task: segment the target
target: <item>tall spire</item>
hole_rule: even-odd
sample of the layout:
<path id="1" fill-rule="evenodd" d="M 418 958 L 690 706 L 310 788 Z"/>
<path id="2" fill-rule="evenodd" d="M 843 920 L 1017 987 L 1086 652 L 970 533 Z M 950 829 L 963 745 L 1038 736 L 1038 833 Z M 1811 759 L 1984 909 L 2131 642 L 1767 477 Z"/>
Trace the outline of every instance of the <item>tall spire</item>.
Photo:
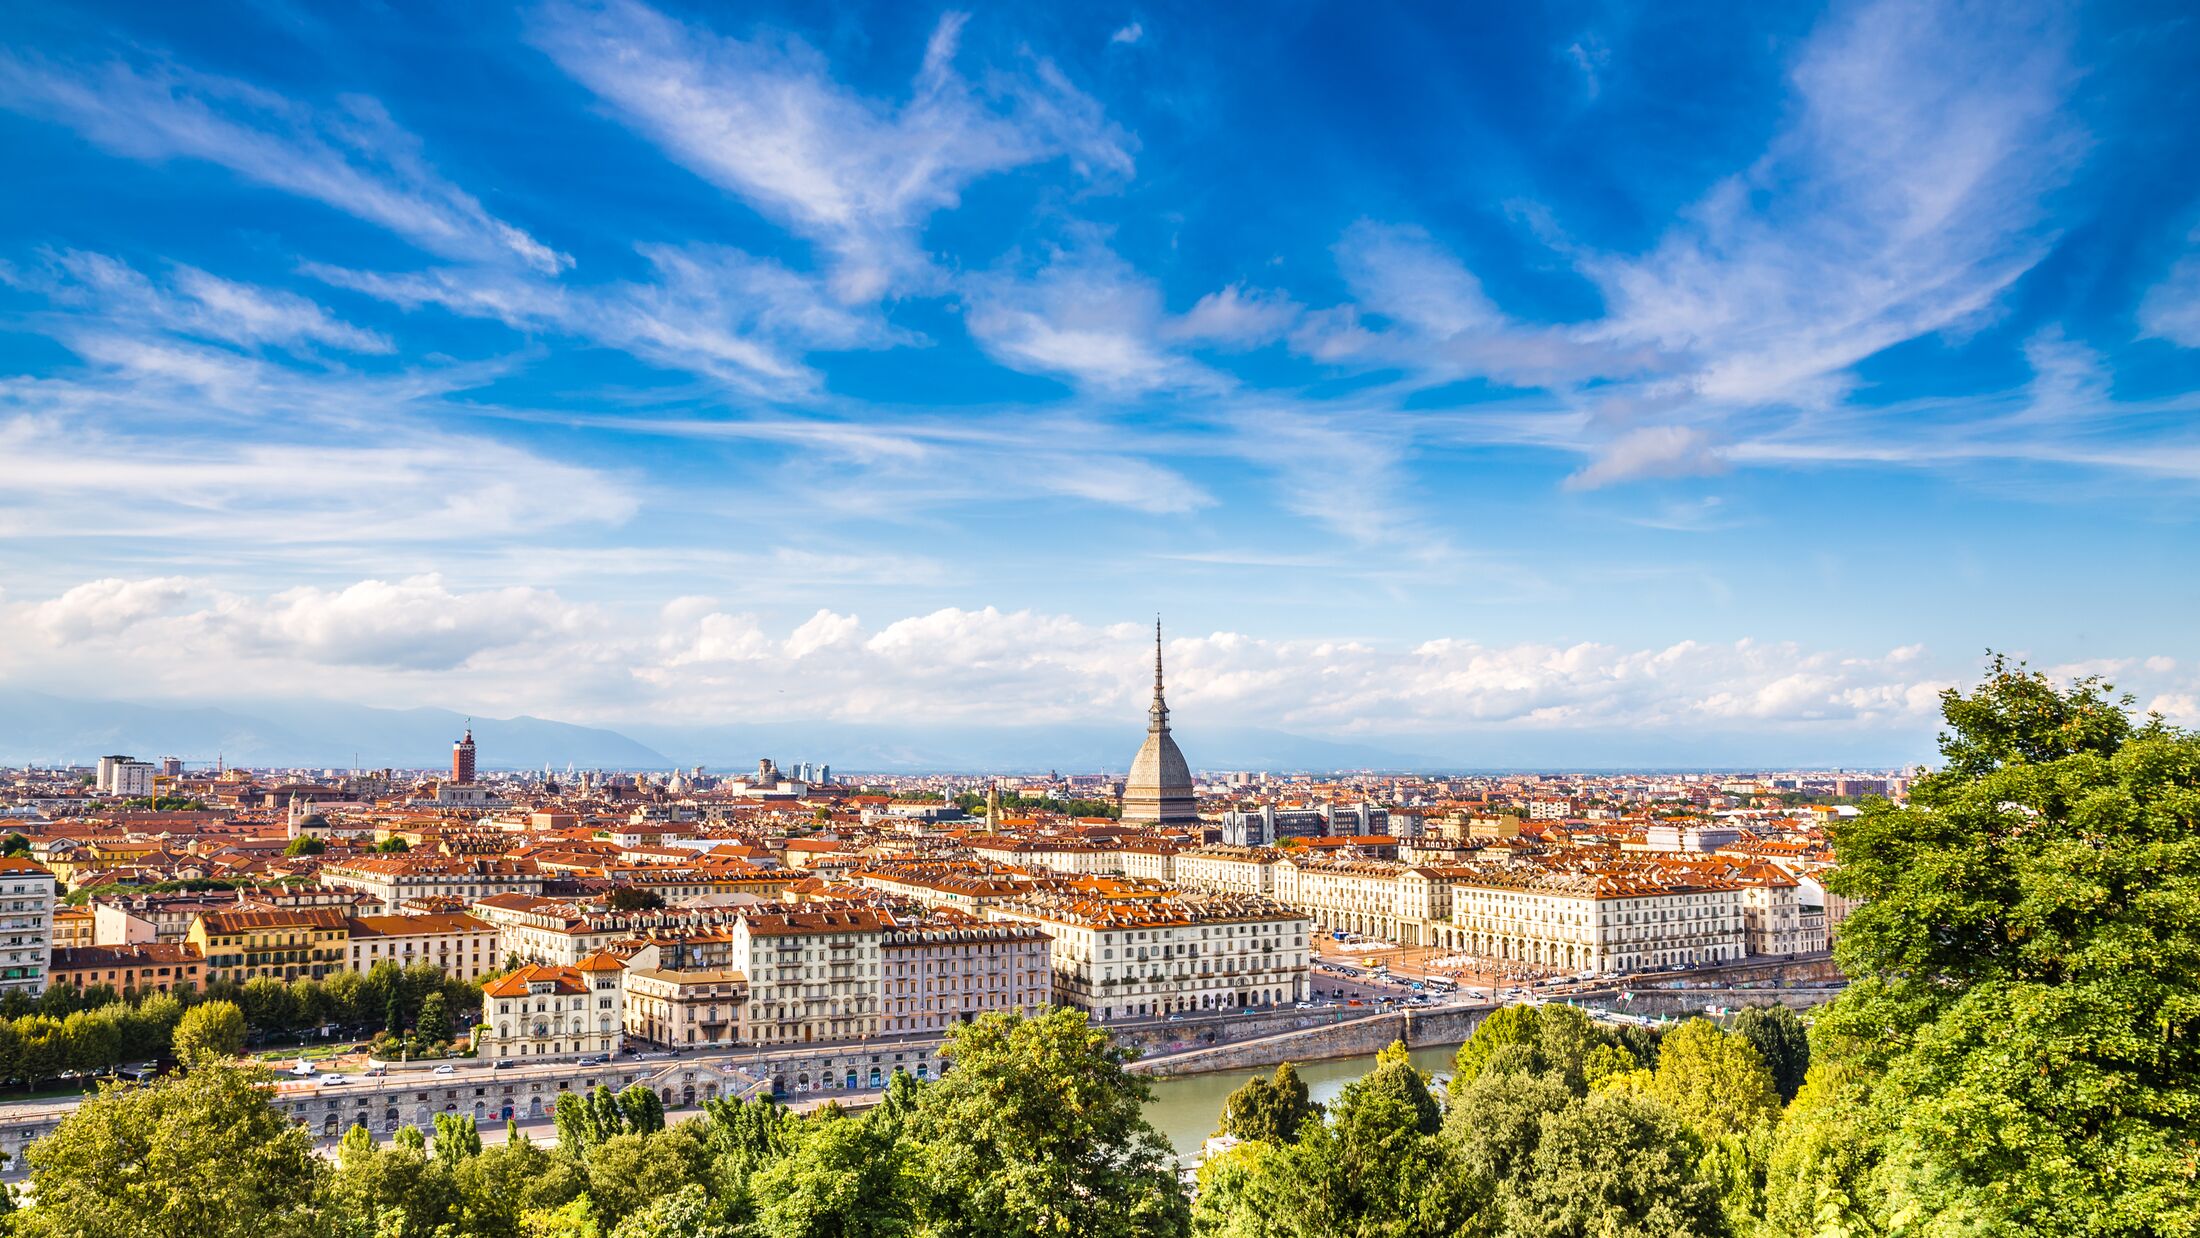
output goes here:
<path id="1" fill-rule="evenodd" d="M 1168 712 L 1163 693 L 1163 654 L 1161 620 L 1157 613 L 1154 685 L 1153 700 L 1149 710 L 1149 732 L 1166 732 L 1168 727 Z"/>

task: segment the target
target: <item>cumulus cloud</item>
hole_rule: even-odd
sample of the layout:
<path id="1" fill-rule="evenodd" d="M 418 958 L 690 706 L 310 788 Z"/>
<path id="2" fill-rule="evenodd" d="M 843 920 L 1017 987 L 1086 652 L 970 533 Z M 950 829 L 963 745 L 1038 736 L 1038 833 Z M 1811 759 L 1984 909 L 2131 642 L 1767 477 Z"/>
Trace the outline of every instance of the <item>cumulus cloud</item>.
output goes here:
<path id="1" fill-rule="evenodd" d="M 20 677 L 54 675 L 146 693 L 202 691 L 244 683 L 307 683 L 359 699 L 416 704 L 428 686 L 442 699 L 494 700 L 527 712 L 592 721 L 1002 720 L 1059 723 L 1136 719 L 1150 682 L 1149 627 L 1029 610 L 947 608 L 871 625 L 829 609 L 781 621 L 692 596 L 640 615 L 574 602 L 539 588 L 461 589 L 436 576 L 250 594 L 183 578 L 99 579 L 52 596 L 0 604 L 0 669 Z M 1354 639 L 1271 639 L 1223 630 L 1168 640 L 1171 698 L 1187 725 L 1282 727 L 1306 734 L 1437 736 L 1500 728 L 1558 732 L 1650 728 L 1705 732 L 1742 727 L 1916 730 L 1929 725 L 1948 669 L 1914 646 L 1864 656 L 1775 642 L 1684 642 L 1658 647 L 1528 642 L 1500 646 L 1451 636 L 1404 644 Z M 2197 686 L 2172 674 L 2131 668 L 2170 707 Z"/>
<path id="2" fill-rule="evenodd" d="M 839 84 L 821 54 L 794 37 L 766 34 L 745 41 L 679 22 L 632 0 L 596 4 L 553 3 L 537 11 L 531 37 L 558 65 L 684 166 L 820 245 L 832 259 L 834 291 L 848 301 L 868 299 L 933 283 L 937 272 L 920 245 L 920 229 L 933 213 L 956 206 L 966 185 L 987 174 L 1061 157 L 1089 176 L 1129 174 L 1133 143 L 1049 61 L 1037 60 L 1026 73 L 992 73 L 973 83 L 954 67 L 967 14 L 945 14 L 926 45 L 908 99 L 895 105 L 860 96 Z"/>
<path id="3" fill-rule="evenodd" d="M 550 273 L 571 265 L 571 260 L 489 212 L 480 201 L 443 177 L 423 156 L 419 140 L 398 126 L 378 101 L 362 96 L 343 96 L 332 108 L 314 108 L 241 81 L 164 63 L 136 64 L 117 59 L 100 66 L 71 65 L 0 51 L 0 106 L 61 122 L 115 155 L 150 161 L 186 158 L 214 163 L 258 184 L 324 204 L 389 230 L 421 248 L 444 257 L 519 264 Z"/>

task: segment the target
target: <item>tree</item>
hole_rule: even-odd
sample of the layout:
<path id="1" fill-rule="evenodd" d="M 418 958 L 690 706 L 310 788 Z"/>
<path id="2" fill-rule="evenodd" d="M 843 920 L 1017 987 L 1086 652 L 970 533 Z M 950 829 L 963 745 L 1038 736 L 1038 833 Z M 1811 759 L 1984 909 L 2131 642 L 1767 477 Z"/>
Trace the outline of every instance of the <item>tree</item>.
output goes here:
<path id="1" fill-rule="evenodd" d="M 2200 845 L 2200 736 L 2131 715 L 2131 700 L 2091 677 L 2063 686 L 1997 656 L 1977 689 L 1943 693 L 1942 770 L 1914 781 L 1907 807 L 1876 800 L 1831 830 L 1837 863 L 1828 888 L 1860 903 L 1844 925 L 1835 952 L 1852 985 L 1819 1013 L 1813 1032 L 1814 1055 L 1858 1068 L 1878 1124 L 1884 1209 L 1980 1219 L 1980 1226 L 2043 1235 L 2133 1235 L 2200 1231 L 2200 1192 L 2193 1189 L 2193 1151 L 2200 1096 Z"/>
<path id="2" fill-rule="evenodd" d="M 184 1012 L 176 1022 L 172 1044 L 173 1057 L 187 1070 L 196 1069 L 213 1062 L 235 1058 L 245 1045 L 246 1023 L 242 1012 L 236 1004 L 218 1000 L 203 1003 Z"/>
<path id="3" fill-rule="evenodd" d="M 1259 1141 L 1243 1143 L 1206 1159 L 1199 1168 L 1190 1225 L 1195 1238 L 1295 1238 L 1296 1185 L 1291 1148 Z"/>
<path id="4" fill-rule="evenodd" d="M 1582 1236 L 1652 1234 L 1714 1238 L 1729 1232 L 1715 1191 L 1697 1174 L 1703 1146 L 1687 1126 L 1656 1100 L 1625 1089 L 1602 1091 L 1542 1118 L 1536 1146 L 1526 1172 L 1507 1180 L 1501 1187 L 1510 1233 L 1521 1235 Z"/>
<path id="5" fill-rule="evenodd" d="M 1885 1231 L 1879 1222 L 1880 1197 L 1871 1179 L 1877 1168 L 1880 1132 L 1873 1118 L 1867 1078 L 1855 1066 L 1831 1063 L 1816 1065 L 1780 1120 L 1768 1161 L 1764 1194 L 1764 1222 L 1770 1233 L 1852 1238 L 1874 1238 Z"/>
<path id="6" fill-rule="evenodd" d="M 760 1172 L 749 1186 L 757 1213 L 753 1231 L 758 1238 L 899 1238 L 914 1231 L 917 1220 L 915 1176 L 906 1150 L 886 1133 L 856 1119 L 831 1113 L 804 1121 L 792 1152 Z"/>
<path id="7" fill-rule="evenodd" d="M 709 1198 L 701 1186 L 690 1184 L 672 1194 L 649 1203 L 617 1224 L 610 1232 L 609 1238 L 738 1238 L 738 1233 L 733 1227 L 712 1221 L 709 1214 Z"/>
<path id="8" fill-rule="evenodd" d="M 378 852 L 388 854 L 404 853 L 409 851 L 410 845 L 404 837 L 394 835 L 377 843 L 374 849 Z"/>
<path id="9" fill-rule="evenodd" d="M 330 1180 L 329 1195 L 334 1208 L 347 1219 L 373 1227 L 373 1231 L 405 1235 L 433 1233 L 459 1210 L 460 1198 L 450 1162 L 441 1157 L 429 1158 L 424 1133 L 410 1125 L 399 1128 L 391 1147 L 381 1148 L 364 1128 L 356 1126 L 347 1131 L 339 1147 L 338 1165 Z"/>
<path id="10" fill-rule="evenodd" d="M 1463 1090 L 1455 1093 L 1445 1117 L 1445 1133 L 1468 1169 L 1496 1183 L 1524 1174 L 1541 1139 L 1543 1118 L 1567 1109 L 1577 1099 L 1559 1076 L 1504 1068 L 1504 1059 L 1496 1058 Z"/>
<path id="11" fill-rule="evenodd" d="M 633 1133 L 650 1134 L 665 1129 L 665 1117 L 661 1097 L 646 1084 L 636 1082 L 616 1094 L 623 1130 Z"/>
<path id="12" fill-rule="evenodd" d="M 452 1031 L 446 1010 L 444 995 L 439 991 L 427 995 L 422 1001 L 415 1022 L 415 1037 L 424 1045 L 446 1043 L 451 1039 Z"/>
<path id="13" fill-rule="evenodd" d="M 1491 1057 L 1509 1045 L 1522 1045 L 1533 1055 L 1528 1067 L 1536 1073 L 1557 1072 L 1577 1094 L 1586 1091 L 1586 1072 L 1590 1056 L 1598 1046 L 1613 1043 L 1583 1012 L 1564 1005 L 1518 1006 L 1501 1007 L 1483 1020 L 1455 1054 L 1451 1090 L 1455 1094 L 1477 1076 Z"/>
<path id="14" fill-rule="evenodd" d="M 1294 1229 L 1310 1238 L 1332 1235 L 1363 1235 L 1387 1238 L 1463 1238 L 1486 1230 L 1490 1182 L 1470 1172 L 1450 1142 L 1433 1136 L 1441 1126 L 1437 1105 L 1400 1043 L 1379 1054 L 1377 1067 L 1345 1087 L 1325 1121 L 1307 1123 L 1282 1166 L 1290 1177 L 1284 1193 Z"/>
<path id="15" fill-rule="evenodd" d="M 1744 1038 L 1724 1031 L 1706 1019 L 1693 1019 L 1663 1038 L 1658 1065 L 1648 1091 L 1707 1139 L 1744 1132 L 1776 1119 L 1781 1106 L 1770 1075 L 1757 1051 Z"/>
<path id="16" fill-rule="evenodd" d="M 262 1036 L 289 1031 L 297 1025 L 296 1006 L 289 986 L 279 979 L 261 975 L 246 982 L 239 993 L 237 1003 L 250 1030 Z"/>
<path id="17" fill-rule="evenodd" d="M 677 1127 L 650 1135 L 618 1134 L 593 1147 L 587 1160 L 588 1194 L 600 1223 L 615 1229 L 619 1222 L 647 1206 L 651 1201 L 679 1192 L 683 1187 L 704 1182 L 708 1172 L 707 1156 L 698 1137 L 690 1131 Z"/>
<path id="18" fill-rule="evenodd" d="M 604 900 L 606 907 L 612 910 L 626 912 L 662 909 L 665 905 L 663 898 L 655 891 L 640 887 L 620 886 L 606 894 Z"/>
<path id="19" fill-rule="evenodd" d="M 792 1115 L 768 1095 L 752 1100 L 715 1098 L 706 1102 L 703 1141 L 709 1160 L 709 1178 L 723 1213 L 734 1220 L 745 1220 L 754 1212 L 748 1189 L 762 1171 L 789 1153 L 796 1140 L 798 1127 Z M 866 1120 L 892 1132 L 897 1140 L 907 1137 L 915 1120 L 914 1096 L 890 1083 L 884 1102 Z"/>
<path id="20" fill-rule="evenodd" d="M 463 1161 L 482 1153 L 484 1146 L 473 1116 L 448 1113 L 436 1113 L 433 1119 L 433 1154 L 436 1161 L 454 1168 Z"/>
<path id="21" fill-rule="evenodd" d="M 11 832 L 6 837 L 4 843 L 0 843 L 0 856 L 15 856 L 29 853 L 32 849 L 32 844 L 26 836 L 20 833 Z"/>
<path id="22" fill-rule="evenodd" d="M 1320 1107 L 1309 1100 L 1308 1089 L 1290 1062 L 1279 1064 L 1271 1079 L 1256 1078 L 1249 1080 L 1226 1099 L 1220 1131 L 1238 1138 L 1279 1144 L 1294 1142 L 1302 1125 L 1320 1113 Z"/>
<path id="23" fill-rule="evenodd" d="M 118 1235 L 190 1235 L 194 1238 L 297 1238 L 329 1232 L 320 1194 L 328 1169 L 314 1153 L 311 1136 L 269 1105 L 258 1088 L 260 1074 L 205 1057 L 189 1075 L 169 1075 L 143 1086 L 109 1086 L 62 1121 L 56 1131 L 27 1151 L 34 1204 L 14 1215 L 14 1233 L 32 1238 L 107 1238 Z"/>
<path id="24" fill-rule="evenodd" d="M 323 854 L 327 849 L 325 841 L 316 836 L 303 834 L 290 841 L 283 853 L 286 857 L 298 857 Z"/>
<path id="25" fill-rule="evenodd" d="M 461 1217 L 460 1232 L 471 1238 L 520 1238 L 523 1216 L 532 1211 L 553 1211 L 571 1202 L 585 1191 L 586 1175 L 567 1159 L 555 1155 L 508 1126 L 506 1141 L 466 1158 L 455 1170 Z"/>
<path id="26" fill-rule="evenodd" d="M 1125 1069 L 1125 1052 L 1078 1010 L 1058 1008 L 1035 1018 L 992 1011 L 954 1029 L 941 1051 L 953 1068 L 923 1089 L 914 1128 L 932 1232 L 946 1238 L 1075 1235 L 1079 1238 L 1172 1238 L 1188 1229 L 1188 1206 L 1174 1176 L 1174 1151 L 1143 1115 L 1149 1084 Z"/>
<path id="27" fill-rule="evenodd" d="M 1783 1006 L 1745 1008 L 1735 1018 L 1731 1030 L 1749 1042 L 1762 1057 L 1783 1102 L 1792 1100 L 1803 1083 L 1809 1067 L 1810 1052 L 1807 1029 L 1793 1011 Z"/>

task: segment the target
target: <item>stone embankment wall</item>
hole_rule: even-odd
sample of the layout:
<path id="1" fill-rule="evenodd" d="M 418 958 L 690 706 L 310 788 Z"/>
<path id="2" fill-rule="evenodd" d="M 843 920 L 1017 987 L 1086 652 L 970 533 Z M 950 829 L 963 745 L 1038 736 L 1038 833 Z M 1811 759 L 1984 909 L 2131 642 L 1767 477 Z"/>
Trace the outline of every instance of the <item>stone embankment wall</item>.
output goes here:
<path id="1" fill-rule="evenodd" d="M 1285 1061 L 1306 1061 L 1372 1054 L 1401 1039 L 1411 1048 L 1462 1042 L 1495 1006 L 1475 1005 L 1397 1011 L 1370 1015 L 1324 1026 L 1143 1059 L 1131 1065 L 1135 1072 L 1161 1077 L 1275 1065 Z"/>
<path id="2" fill-rule="evenodd" d="M 1148 1056 L 1133 1065 L 1133 1070 L 1158 1077 L 1270 1066 L 1286 1061 L 1308 1061 L 1376 1053 L 1401 1038 L 1411 1048 L 1460 1043 L 1496 1004 L 1408 1009 L 1354 1017 L 1297 1029 L 1278 1029 L 1272 1021 L 1258 1028 L 1234 1029 L 1229 1042 L 1205 1046 L 1182 1040 L 1140 1045 Z M 1789 959 L 1758 959 L 1721 967 L 1634 977 L 1621 984 L 1550 997 L 1649 1016 L 1686 1017 L 1705 1013 L 1707 1005 L 1728 1008 L 1781 1005 L 1804 1010 L 1830 1000 L 1845 983 L 1829 956 L 1818 955 Z M 1632 992 L 1632 1000 L 1620 1001 L 1621 992 Z"/>

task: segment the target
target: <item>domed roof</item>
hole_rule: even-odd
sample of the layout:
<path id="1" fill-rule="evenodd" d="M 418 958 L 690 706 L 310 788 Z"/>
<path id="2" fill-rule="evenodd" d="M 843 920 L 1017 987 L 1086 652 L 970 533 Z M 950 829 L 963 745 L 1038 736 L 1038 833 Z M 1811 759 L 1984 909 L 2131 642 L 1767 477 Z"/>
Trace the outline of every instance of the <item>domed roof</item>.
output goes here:
<path id="1" fill-rule="evenodd" d="M 1187 824 L 1197 821 L 1196 802 L 1188 764 L 1171 735 L 1168 722 L 1169 713 L 1163 693 L 1161 630 L 1157 619 L 1154 694 L 1149 710 L 1149 732 L 1132 763 L 1121 800 L 1122 821 L 1136 823 Z"/>
<path id="2" fill-rule="evenodd" d="M 1149 733 L 1133 760 L 1126 783 L 1126 797 L 1141 793 L 1157 795 L 1165 791 L 1180 789 L 1188 795 L 1193 784 L 1186 759 L 1166 729 Z"/>

